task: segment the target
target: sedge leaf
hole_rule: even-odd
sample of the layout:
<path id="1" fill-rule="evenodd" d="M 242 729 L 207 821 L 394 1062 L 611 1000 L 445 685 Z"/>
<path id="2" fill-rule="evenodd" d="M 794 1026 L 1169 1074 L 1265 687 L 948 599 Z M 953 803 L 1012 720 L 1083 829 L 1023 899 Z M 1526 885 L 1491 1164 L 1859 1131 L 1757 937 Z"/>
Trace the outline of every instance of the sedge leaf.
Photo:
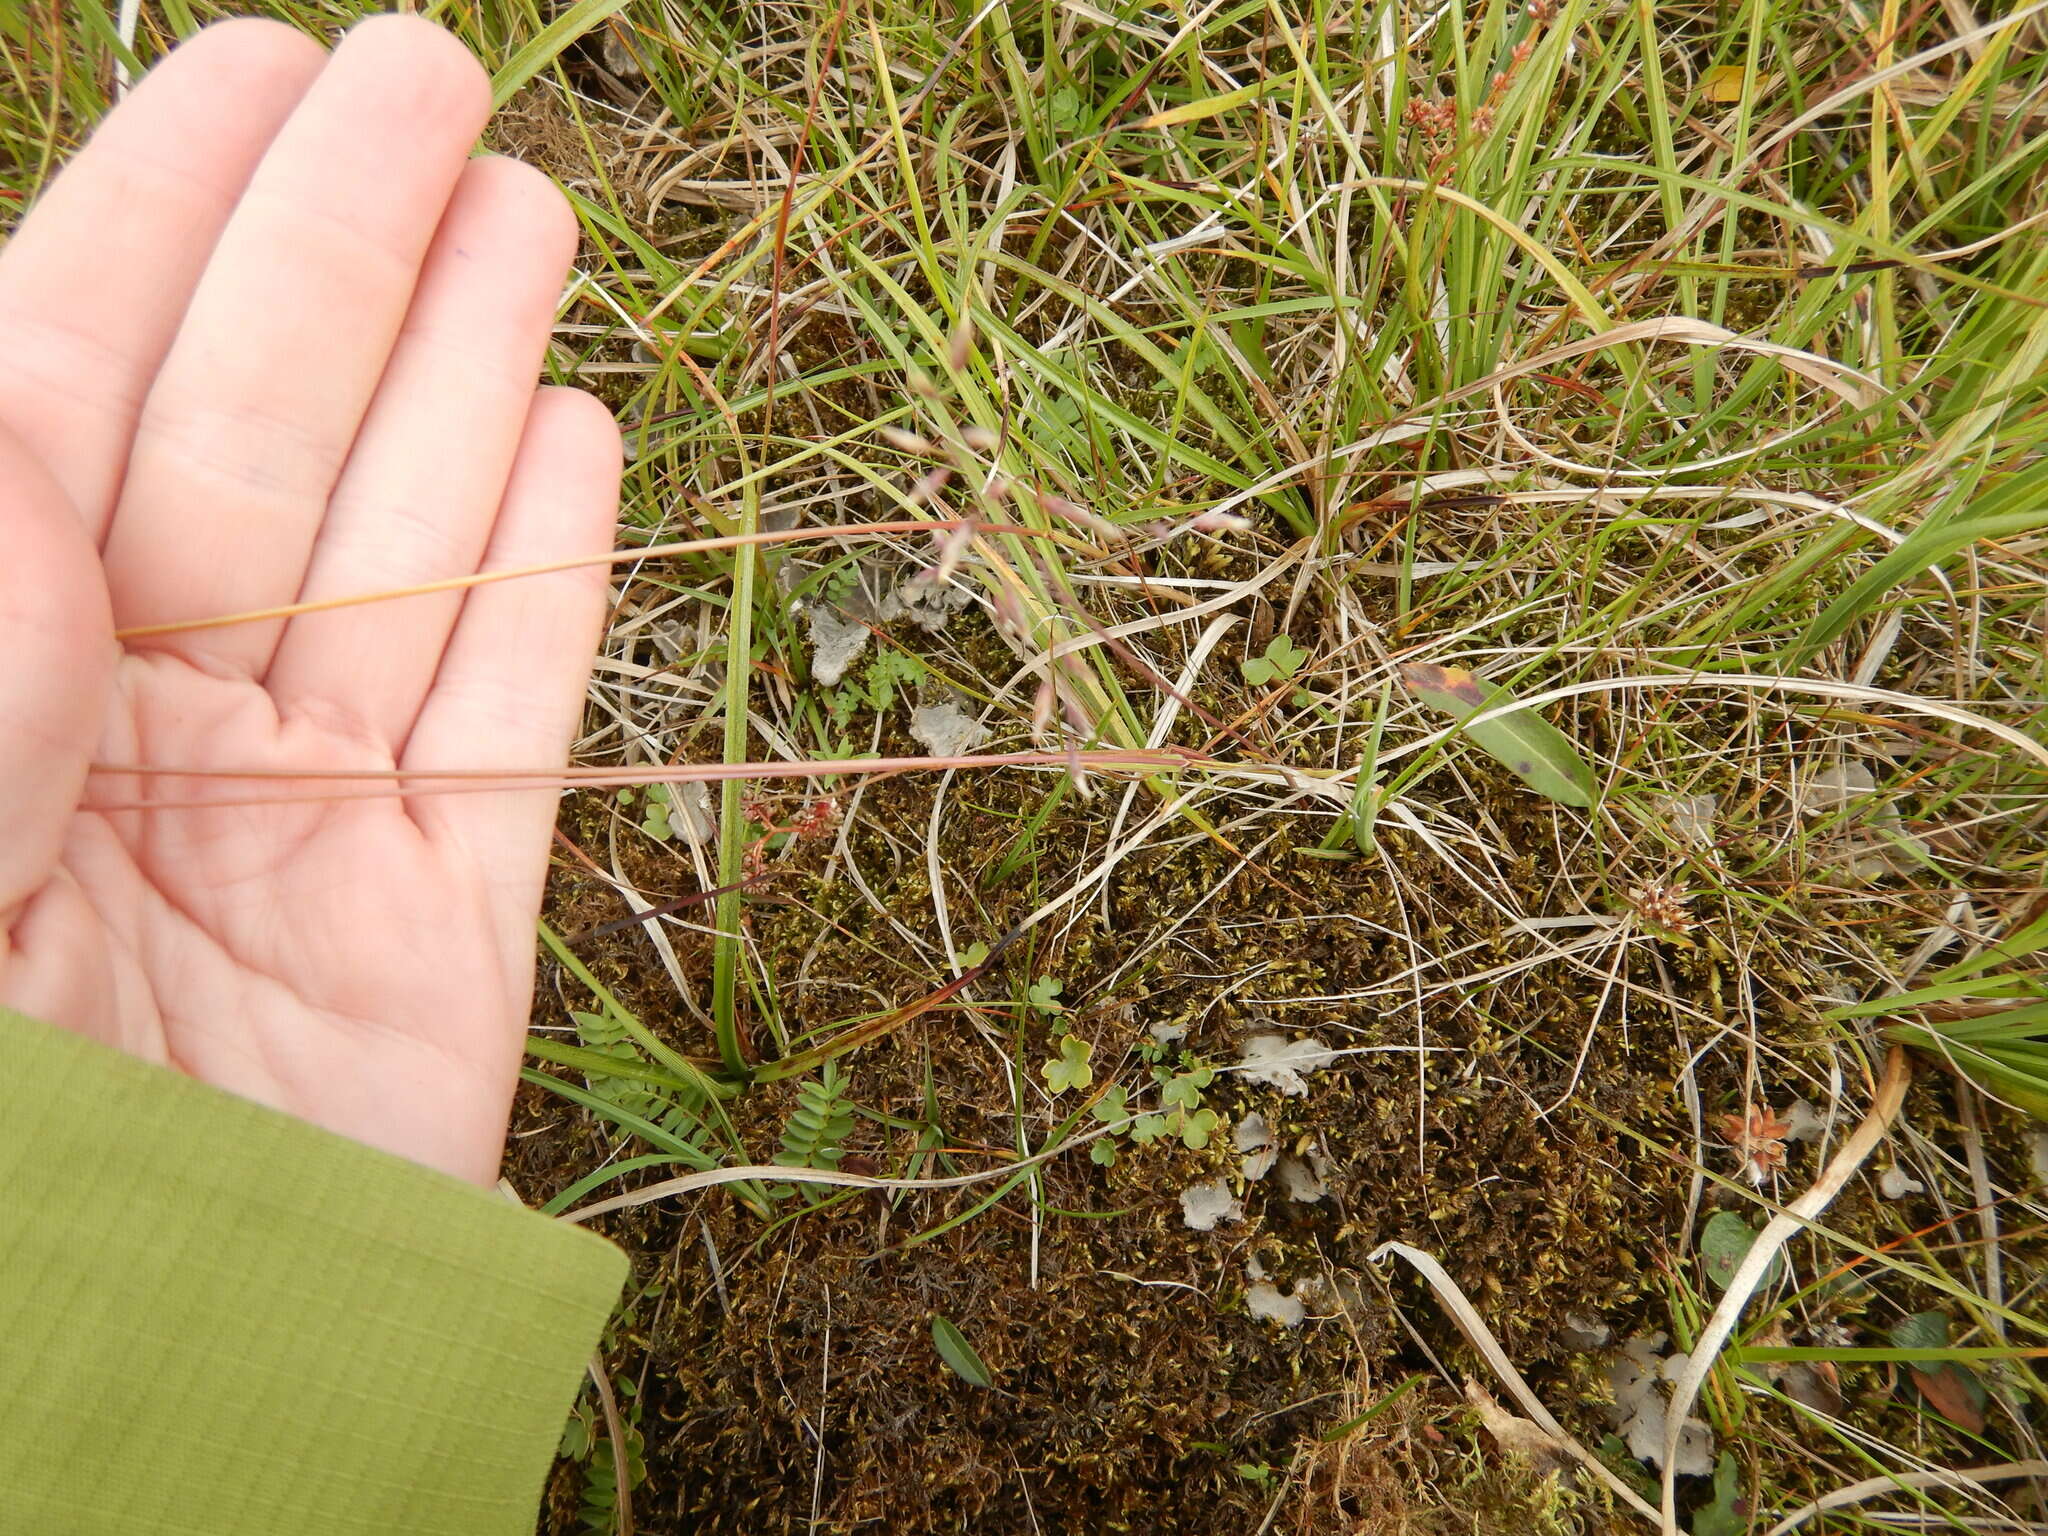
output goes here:
<path id="1" fill-rule="evenodd" d="M 1951 1032 L 1943 1024 L 1893 1026 L 1883 1032 L 1887 1039 L 1922 1049 L 1954 1066 L 1985 1093 L 2011 1105 L 2048 1124 L 2048 1031 L 2017 1026 L 2011 1034 L 1988 1036 L 1986 1032 Z"/>
<path id="2" fill-rule="evenodd" d="M 625 8 L 630 0 L 578 0 L 522 46 L 497 70 L 492 81 L 492 109 L 500 108 L 527 83 L 585 35 Z"/>
<path id="3" fill-rule="evenodd" d="M 1946 560 L 1974 542 L 2009 539 L 2034 533 L 2048 518 L 2042 511 L 2043 492 L 2048 489 L 2048 470 L 2037 464 L 2009 477 L 1977 498 L 1966 512 L 1920 525 L 1864 574 L 1816 618 L 1792 651 L 1795 664 L 1831 642 L 1895 587 Z"/>

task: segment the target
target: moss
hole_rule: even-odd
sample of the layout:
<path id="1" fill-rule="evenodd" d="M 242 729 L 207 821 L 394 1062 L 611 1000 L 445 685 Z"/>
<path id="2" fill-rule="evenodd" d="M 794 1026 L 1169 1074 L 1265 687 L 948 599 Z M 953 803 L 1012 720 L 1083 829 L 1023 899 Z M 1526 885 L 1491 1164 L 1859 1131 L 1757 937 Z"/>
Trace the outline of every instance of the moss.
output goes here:
<path id="1" fill-rule="evenodd" d="M 1427 1365 L 1368 1275 L 1367 1252 L 1393 1237 L 1438 1253 L 1537 1379 L 1570 1363 L 1557 1335 L 1568 1310 L 1626 1311 L 1654 1284 L 1657 1245 L 1679 1220 L 1682 1180 L 1670 1163 L 1580 1113 L 1538 1114 L 1567 1090 L 1570 1064 L 1600 991 L 1600 981 L 1543 965 L 1431 1005 L 1420 1068 L 1412 1013 L 1385 981 L 1409 965 L 1398 906 L 1429 913 L 1420 941 L 1438 951 L 1478 942 L 1472 971 L 1515 950 L 1496 920 L 1449 887 L 1434 856 L 1391 835 L 1386 846 L 1405 888 L 1397 898 L 1377 864 L 1304 861 L 1278 843 L 1248 868 L 1206 840 L 1136 857 L 1110 882 L 1105 902 L 1035 959 L 1038 974 L 1058 974 L 1101 1072 L 1136 1081 L 1130 1054 L 1151 1022 L 1183 1022 L 1204 1059 L 1228 1061 L 1247 1028 L 1280 1025 L 1365 1051 L 1322 1074 L 1303 1099 L 1217 1080 L 1208 1101 L 1230 1119 L 1256 1107 L 1290 1144 L 1317 1144 L 1332 1161 L 1330 1200 L 1289 1204 L 1265 1183 L 1248 1192 L 1246 1225 L 1203 1235 L 1181 1225 L 1177 1191 L 1233 1163 L 1223 1149 L 1131 1148 L 1108 1170 L 1075 1155 L 1045 1168 L 1033 1283 L 1033 1217 L 1022 1194 L 926 1243 L 916 1238 L 967 1208 L 975 1193 L 845 1198 L 772 1230 L 720 1197 L 633 1212 L 615 1229 L 667 1291 L 638 1358 L 649 1466 L 646 1528 L 770 1532 L 810 1528 L 818 1424 L 825 1427 L 820 1529 L 1061 1529 L 1233 1531 L 1254 1527 L 1272 1496 L 1238 1466 L 1282 1465 L 1342 1416 L 1337 1407 L 1362 1370 L 1384 1380 Z M 801 1036 L 921 995 L 933 979 L 890 963 L 903 945 L 851 884 L 797 864 L 749 911 L 749 930 L 770 972 L 791 982 L 778 998 L 782 1031 Z M 856 1101 L 901 1121 L 921 1120 L 928 1071 L 960 1166 L 983 1166 L 1015 1146 L 1009 1084 L 959 1013 L 931 1012 L 848 1062 Z M 898 779 L 869 788 L 850 848 L 890 917 L 936 941 L 920 844 L 934 785 Z M 984 910 L 962 929 L 959 898 L 1013 841 L 1018 821 L 957 811 L 945 819 L 940 854 L 956 875 L 956 934 L 998 933 L 1042 897 L 1031 871 L 976 895 Z M 1656 1137 L 1673 1137 L 1672 1060 L 1596 1031 L 1584 1078 L 1599 1107 Z M 683 1050 L 703 1050 L 641 937 L 628 932 L 591 957 L 593 969 Z M 1326 1317 L 1290 1334 L 1244 1315 L 1244 1256 L 1253 1246 L 1276 1277 L 1323 1280 Z M 928 1342 L 933 1312 L 956 1321 L 997 1376 L 997 1390 L 977 1391 L 946 1372 Z M 1102 806 L 1069 802 L 1046 822 L 1042 846 L 1068 852 L 1100 845 Z M 1433 1351 L 1472 1369 L 1462 1343 L 1406 1278 L 1392 1291 Z M 556 1112 L 556 1128 L 519 1143 L 536 1172 L 557 1136 L 565 1166 L 590 1166 L 590 1131 Z M 982 986 L 983 1020 L 1000 1038 L 1021 1034 L 1027 1070 L 1045 1043 L 1043 1023 L 1015 1020 L 999 986 Z M 734 1109 L 754 1153 L 771 1148 L 788 1094 L 754 1092 Z M 1014 775 L 955 792 L 1016 816 L 1033 810 L 1046 784 Z M 866 1123 L 853 1151 L 900 1170 L 914 1138 Z M 594 885 L 563 876 L 554 894 L 558 922 L 589 926 Z M 678 935 L 687 980 L 705 979 L 708 948 Z M 1537 820 L 1518 791 L 1497 786 L 1506 821 Z M 1148 938 L 1184 918 L 1175 942 L 1126 967 Z M 664 890 L 647 863 L 670 855 L 638 849 L 628 873 Z M 1438 1434 L 1461 1436 L 1461 1407 L 1443 1399 Z M 597 833 L 587 804 L 572 836 Z"/>

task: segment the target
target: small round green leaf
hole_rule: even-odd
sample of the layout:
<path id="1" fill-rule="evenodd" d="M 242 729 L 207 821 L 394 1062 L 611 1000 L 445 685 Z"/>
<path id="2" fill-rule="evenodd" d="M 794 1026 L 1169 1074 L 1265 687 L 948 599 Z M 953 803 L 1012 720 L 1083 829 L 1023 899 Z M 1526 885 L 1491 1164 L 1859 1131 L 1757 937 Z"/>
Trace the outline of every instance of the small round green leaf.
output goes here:
<path id="1" fill-rule="evenodd" d="M 1733 1211 L 1720 1211 L 1709 1218 L 1700 1236 L 1699 1251 L 1708 1278 L 1716 1291 L 1725 1291 L 1759 1233 L 1743 1217 Z M 1774 1255 L 1761 1283 L 1766 1286 L 1776 1281 L 1783 1270 L 1782 1256 Z"/>

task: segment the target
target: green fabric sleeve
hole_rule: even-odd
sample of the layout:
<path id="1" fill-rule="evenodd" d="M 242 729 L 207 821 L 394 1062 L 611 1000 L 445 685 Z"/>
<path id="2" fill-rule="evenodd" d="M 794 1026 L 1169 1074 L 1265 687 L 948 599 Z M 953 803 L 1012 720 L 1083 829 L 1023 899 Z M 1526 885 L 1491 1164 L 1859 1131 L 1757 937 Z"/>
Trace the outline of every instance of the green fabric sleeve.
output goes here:
<path id="1" fill-rule="evenodd" d="M 626 1276 L 626 1257 L 609 1243 L 449 1177 L 0 1009 L 0 1532 L 175 1536 L 438 1536 L 531 1536 L 543 1481 L 582 1372 Z"/>

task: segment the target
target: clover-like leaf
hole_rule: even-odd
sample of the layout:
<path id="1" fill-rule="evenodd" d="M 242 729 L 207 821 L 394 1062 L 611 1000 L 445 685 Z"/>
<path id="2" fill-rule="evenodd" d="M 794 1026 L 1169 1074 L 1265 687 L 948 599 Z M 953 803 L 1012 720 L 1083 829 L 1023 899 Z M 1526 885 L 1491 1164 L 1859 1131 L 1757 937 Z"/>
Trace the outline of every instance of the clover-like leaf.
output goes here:
<path id="1" fill-rule="evenodd" d="M 1195 1151 L 1206 1148 L 1218 1124 L 1218 1117 L 1214 1110 L 1203 1108 L 1180 1115 L 1179 1133 L 1185 1146 Z"/>
<path id="2" fill-rule="evenodd" d="M 1692 1528 L 1693 1536 L 1744 1536 L 1751 1524 L 1744 1510 L 1738 1463 L 1732 1455 L 1724 1453 L 1718 1459 L 1714 1475 L 1712 1499 L 1694 1513 Z"/>
<path id="3" fill-rule="evenodd" d="M 1093 1072 L 1089 1062 L 1093 1046 L 1075 1037 L 1069 1036 L 1061 1040 L 1058 1057 L 1045 1062 L 1040 1069 L 1052 1093 L 1057 1096 L 1071 1089 L 1086 1089 L 1093 1081 Z"/>
<path id="4" fill-rule="evenodd" d="M 1247 682 L 1255 686 L 1264 686 L 1280 679 L 1291 677 L 1306 659 L 1307 653 L 1296 646 L 1288 636 L 1281 634 L 1273 637 L 1269 642 L 1262 657 L 1245 659 L 1241 664 L 1241 670 Z"/>
<path id="5" fill-rule="evenodd" d="M 1085 105 L 1079 92 L 1069 85 L 1061 85 L 1046 98 L 1047 114 L 1052 125 L 1058 132 L 1071 133 L 1079 127 L 1085 116 Z"/>
<path id="6" fill-rule="evenodd" d="M 1114 1141 L 1105 1137 L 1097 1140 L 1090 1146 L 1090 1160 L 1098 1166 L 1111 1166 L 1117 1161 L 1118 1153 Z"/>
<path id="7" fill-rule="evenodd" d="M 1160 1114 L 1140 1115 L 1133 1123 L 1130 1132 L 1132 1140 L 1141 1144 L 1148 1144 L 1165 1135 L 1168 1129 L 1167 1116 Z"/>
<path id="8" fill-rule="evenodd" d="M 1127 1120 L 1130 1116 L 1124 1087 L 1119 1084 L 1109 1088 L 1090 1110 L 1093 1117 L 1102 1122 L 1112 1124 Z"/>
<path id="9" fill-rule="evenodd" d="M 1718 1211 L 1709 1218 L 1700 1234 L 1699 1251 L 1707 1277 L 1717 1291 L 1726 1289 L 1759 1234 L 1741 1215 L 1732 1211 Z M 1766 1287 L 1776 1282 L 1783 1270 L 1782 1255 L 1774 1255 L 1760 1284 Z"/>
<path id="10" fill-rule="evenodd" d="M 1064 1007 L 1058 1000 L 1058 996 L 1063 989 L 1063 982 L 1057 977 L 1041 977 L 1031 983 L 1026 994 L 1026 1003 L 1033 1009 L 1046 1015 L 1055 1015 L 1064 1011 Z"/>
<path id="11" fill-rule="evenodd" d="M 1197 1073 L 1185 1073 L 1174 1076 L 1164 1084 L 1161 1094 L 1162 1102 L 1167 1108 L 1191 1112 L 1200 1107 L 1202 1084 L 1197 1081 Z"/>

